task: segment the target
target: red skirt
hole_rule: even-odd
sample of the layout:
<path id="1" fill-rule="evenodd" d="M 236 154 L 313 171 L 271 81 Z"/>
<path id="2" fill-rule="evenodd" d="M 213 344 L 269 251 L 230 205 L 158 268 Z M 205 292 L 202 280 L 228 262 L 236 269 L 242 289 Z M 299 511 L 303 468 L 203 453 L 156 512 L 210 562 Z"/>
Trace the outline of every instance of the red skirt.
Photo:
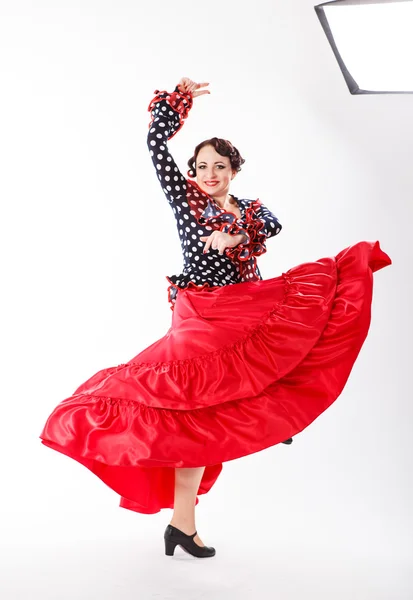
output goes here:
<path id="1" fill-rule="evenodd" d="M 305 429 L 335 401 L 342 391 L 368 332 L 371 315 L 373 272 L 391 264 L 391 258 L 380 249 L 379 242 L 362 241 L 341 251 L 338 255 L 299 265 L 274 278 L 218 287 L 182 289 L 178 292 L 170 329 L 164 336 L 126 363 L 100 370 L 75 390 L 74 394 L 58 404 L 48 418 L 40 436 L 43 444 L 78 461 L 121 496 L 120 506 L 141 513 L 155 513 L 174 506 L 174 468 L 206 466 L 197 495 L 206 494 L 218 478 L 224 462 L 254 453 L 282 442 Z"/>

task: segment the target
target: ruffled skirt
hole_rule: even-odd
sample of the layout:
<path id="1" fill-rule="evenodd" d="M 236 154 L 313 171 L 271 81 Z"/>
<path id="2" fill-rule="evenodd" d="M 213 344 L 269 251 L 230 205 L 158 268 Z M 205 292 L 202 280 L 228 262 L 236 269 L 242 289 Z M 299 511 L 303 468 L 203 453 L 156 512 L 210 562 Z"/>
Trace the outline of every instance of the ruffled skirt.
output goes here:
<path id="1" fill-rule="evenodd" d="M 362 241 L 341 251 L 338 255 L 299 265 L 274 278 L 218 287 L 181 289 L 178 294 L 170 328 L 164 336 L 126 363 L 100 370 L 76 389 L 73 395 L 60 402 L 48 418 L 40 436 L 43 444 L 80 462 L 122 497 L 119 506 L 143 513 L 157 513 L 163 508 L 174 508 L 174 468 L 206 466 L 197 495 L 207 493 L 218 478 L 224 462 L 254 453 L 282 442 L 305 429 L 335 401 L 342 391 L 366 337 L 370 326 L 373 280 L 372 273 L 391 264 L 391 258 L 380 249 L 379 242 Z"/>

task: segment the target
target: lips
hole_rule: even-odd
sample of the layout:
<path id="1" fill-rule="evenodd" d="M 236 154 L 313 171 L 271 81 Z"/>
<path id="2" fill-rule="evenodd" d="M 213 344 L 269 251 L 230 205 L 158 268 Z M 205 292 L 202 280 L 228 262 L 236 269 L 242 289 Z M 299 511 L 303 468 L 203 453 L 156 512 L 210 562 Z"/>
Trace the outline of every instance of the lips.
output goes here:
<path id="1" fill-rule="evenodd" d="M 218 181 L 206 181 L 205 184 L 212 187 L 213 186 L 217 185 Z"/>

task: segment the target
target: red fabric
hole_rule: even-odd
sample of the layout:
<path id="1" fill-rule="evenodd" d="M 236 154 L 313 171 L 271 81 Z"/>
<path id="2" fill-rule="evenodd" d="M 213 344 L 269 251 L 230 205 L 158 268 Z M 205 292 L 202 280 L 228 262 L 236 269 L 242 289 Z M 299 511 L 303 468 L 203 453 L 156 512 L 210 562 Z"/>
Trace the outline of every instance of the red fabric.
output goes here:
<path id="1" fill-rule="evenodd" d="M 164 336 L 126 363 L 100 370 L 75 390 L 74 394 L 61 402 L 49 416 L 40 436 L 42 443 L 76 460 L 88 468 L 121 496 L 120 506 L 142 513 L 154 513 L 173 506 L 175 467 L 207 466 L 198 493 L 203 494 L 210 490 L 222 470 L 222 463 L 256 452 L 281 442 L 305 429 L 335 401 L 342 391 L 365 339 L 370 325 L 373 282 L 372 273 L 392 263 L 389 256 L 382 251 L 378 242 L 362 241 L 341 251 L 338 255 L 299 265 L 274 278 L 218 287 L 192 287 L 179 291 L 170 329 Z"/>
<path id="2" fill-rule="evenodd" d="M 173 282 L 171 280 L 168 276 L 165 276 L 167 280 L 168 280 L 170 284 L 168 288 L 167 287 L 168 300 L 170 308 L 173 312 L 175 305 L 175 301 L 172 300 L 172 288 L 175 288 L 177 292 L 184 288 L 181 288 Z M 193 288 L 202 289 L 206 287 L 211 287 L 208 281 L 201 284 L 197 284 L 192 281 L 188 281 L 186 285 L 186 289 Z"/>

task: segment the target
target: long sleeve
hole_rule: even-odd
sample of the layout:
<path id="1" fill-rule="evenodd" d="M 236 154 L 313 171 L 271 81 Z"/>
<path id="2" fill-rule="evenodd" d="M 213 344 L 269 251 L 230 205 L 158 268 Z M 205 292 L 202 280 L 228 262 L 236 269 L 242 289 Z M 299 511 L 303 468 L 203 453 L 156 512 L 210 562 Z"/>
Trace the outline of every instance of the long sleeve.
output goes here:
<path id="1" fill-rule="evenodd" d="M 177 86 L 172 93 L 157 90 L 148 108 L 152 115 L 147 138 L 148 147 L 153 164 L 162 188 L 174 214 L 182 250 L 183 262 L 182 272 L 166 276 L 170 284 L 168 288 L 168 297 L 172 309 L 179 289 L 183 289 L 192 285 L 204 287 L 230 285 L 244 281 L 262 279 L 255 258 L 266 251 L 265 242 L 268 237 L 275 235 L 281 230 L 281 225 L 273 214 L 257 200 L 236 199 L 241 213 L 240 220 L 234 214 L 219 207 L 212 197 L 199 187 L 196 182 L 186 178 L 180 171 L 168 148 L 168 142 L 181 128 L 192 106 L 192 94 L 180 93 Z M 215 249 L 210 249 L 210 253 L 203 254 L 205 243 L 200 237 L 209 236 L 214 228 L 234 235 L 240 233 L 245 235 L 244 243 L 240 243 L 233 248 L 226 248 L 222 255 Z"/>
<path id="2" fill-rule="evenodd" d="M 272 237 L 279 234 L 282 229 L 282 226 L 278 219 L 266 206 L 261 203 L 256 213 L 257 217 L 264 222 L 264 228 L 265 234 L 267 238 Z"/>
<path id="3" fill-rule="evenodd" d="M 246 261 L 255 256 L 259 256 L 266 252 L 266 239 L 276 235 L 281 231 L 282 226 L 275 215 L 257 199 L 256 201 L 250 202 L 250 206 L 246 209 L 244 218 L 233 223 L 225 230 L 232 235 L 243 234 L 246 236 L 245 241 L 232 248 L 226 248 L 225 252 L 227 256 L 234 260 Z"/>
<path id="4" fill-rule="evenodd" d="M 163 91 L 155 90 L 155 96 L 151 101 L 148 108 L 152 116 L 147 137 L 148 149 L 159 180 L 168 202 L 172 205 L 181 204 L 186 195 L 186 179 L 179 169 L 168 148 L 168 142 L 181 128 L 192 106 L 193 99 L 191 94 L 181 93 L 176 85 L 174 92 L 170 93 Z"/>

